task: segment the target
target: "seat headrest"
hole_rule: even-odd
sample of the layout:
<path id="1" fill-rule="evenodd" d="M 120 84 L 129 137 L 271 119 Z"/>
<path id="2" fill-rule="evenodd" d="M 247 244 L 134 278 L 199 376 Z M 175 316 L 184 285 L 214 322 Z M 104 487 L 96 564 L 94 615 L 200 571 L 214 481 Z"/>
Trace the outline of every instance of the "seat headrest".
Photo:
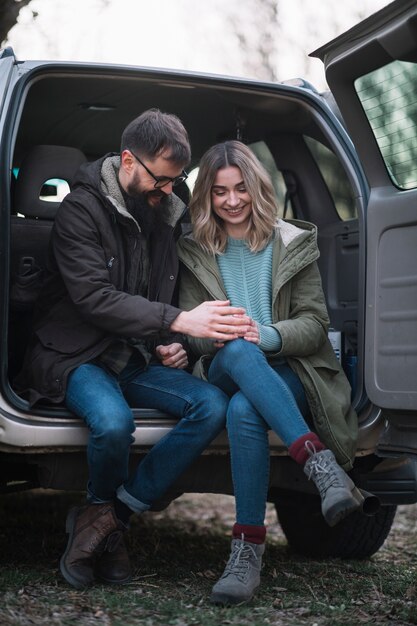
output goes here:
<path id="1" fill-rule="evenodd" d="M 36 145 L 25 156 L 20 166 L 16 182 L 15 193 L 16 211 L 27 217 L 38 217 L 44 219 L 53 219 L 61 202 L 47 201 L 40 199 L 40 192 L 46 181 L 56 178 L 64 180 L 71 186 L 74 176 L 80 165 L 87 160 L 85 156 L 79 149 L 71 147 L 48 145 Z"/>

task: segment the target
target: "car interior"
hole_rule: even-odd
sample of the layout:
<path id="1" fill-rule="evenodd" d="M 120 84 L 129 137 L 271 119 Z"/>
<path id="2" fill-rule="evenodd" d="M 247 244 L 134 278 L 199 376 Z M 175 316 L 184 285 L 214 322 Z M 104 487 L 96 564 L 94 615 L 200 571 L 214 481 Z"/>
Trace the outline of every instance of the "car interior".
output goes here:
<path id="1" fill-rule="evenodd" d="M 302 88 L 295 90 L 286 85 L 271 86 L 244 80 L 188 75 L 187 73 L 113 68 L 95 69 L 80 66 L 60 67 L 50 66 L 29 79 L 14 96 L 20 111 L 14 127 L 18 129 L 12 140 L 10 234 L 8 371 L 3 392 L 17 406 L 25 411 L 25 403 L 13 393 L 13 379 L 19 370 L 29 336 L 34 303 L 40 288 L 50 232 L 55 214 L 64 193 L 70 189 L 74 174 L 81 163 L 93 160 L 109 152 L 118 152 L 121 133 L 129 121 L 148 108 L 155 107 L 179 115 L 189 133 L 193 155 L 190 167 L 190 188 L 200 157 L 209 146 L 226 139 L 237 138 L 250 145 L 270 173 L 277 195 L 280 216 L 312 221 L 319 227 L 320 267 L 333 330 L 339 343 L 340 357 L 344 365 L 347 356 L 361 357 L 361 301 L 363 297 L 363 270 L 360 240 L 361 191 L 357 174 L 341 148 L 339 135 L 311 102 Z M 356 405 L 361 400 L 361 388 L 359 383 L 356 392 Z M 59 406 L 52 411 L 63 414 L 66 410 Z"/>

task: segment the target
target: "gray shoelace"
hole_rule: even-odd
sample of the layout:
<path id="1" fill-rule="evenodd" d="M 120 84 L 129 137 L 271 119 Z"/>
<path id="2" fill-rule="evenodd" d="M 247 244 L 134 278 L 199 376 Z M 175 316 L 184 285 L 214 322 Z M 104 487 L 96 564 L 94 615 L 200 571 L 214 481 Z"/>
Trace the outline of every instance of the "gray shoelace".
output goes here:
<path id="1" fill-rule="evenodd" d="M 334 469 L 331 464 L 329 464 L 325 458 L 321 457 L 317 453 L 316 458 L 311 458 L 309 465 L 309 473 L 308 477 L 310 480 L 314 472 L 316 476 L 319 484 L 319 489 L 327 490 L 331 486 L 335 487 L 339 486 L 343 486 L 337 473 Z"/>
<path id="2" fill-rule="evenodd" d="M 243 541 L 236 542 L 233 546 L 232 553 L 222 576 L 223 579 L 230 574 L 236 576 L 238 580 L 243 581 L 249 568 L 249 560 L 252 555 L 257 560 L 257 556 L 253 547 Z"/>

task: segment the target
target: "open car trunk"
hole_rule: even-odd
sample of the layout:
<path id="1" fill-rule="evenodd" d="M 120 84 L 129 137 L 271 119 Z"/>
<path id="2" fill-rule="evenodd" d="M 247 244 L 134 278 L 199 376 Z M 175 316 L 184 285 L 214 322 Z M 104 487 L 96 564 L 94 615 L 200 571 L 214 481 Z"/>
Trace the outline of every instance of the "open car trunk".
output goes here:
<path id="1" fill-rule="evenodd" d="M 9 261 L 2 268 L 3 301 L 9 304 L 1 332 L 9 352 L 2 369 L 2 391 L 8 409 L 24 425 L 26 419 L 47 419 L 54 432 L 52 439 L 39 439 L 39 445 L 70 443 L 77 446 L 85 442 L 85 431 L 64 408 L 40 407 L 32 411 L 13 393 L 13 379 L 19 369 L 28 339 L 39 271 L 43 267 L 54 213 L 66 182 L 57 170 L 58 156 L 52 146 L 64 148 L 62 159 L 71 170 L 74 155 L 64 153 L 77 149 L 77 159 L 92 160 L 107 152 L 118 151 L 121 131 L 130 119 L 151 106 L 177 113 L 189 131 L 193 156 L 192 170 L 197 168 L 200 156 L 210 145 L 227 138 L 240 138 L 251 146 L 271 174 L 279 201 L 281 215 L 312 221 L 319 226 L 320 265 L 332 323 L 335 347 L 355 387 L 354 401 L 358 408 L 367 404 L 363 394 L 361 370 L 363 346 L 362 318 L 364 291 L 363 216 L 367 190 L 352 146 L 345 132 L 319 95 L 307 89 L 177 73 L 121 68 L 47 64 L 31 69 L 16 84 L 6 126 L 10 131 L 4 157 L 9 166 L 2 174 L 10 195 L 4 199 L 3 233 L 11 232 L 9 257 L 6 237 L 2 243 Z M 153 412 L 137 411 L 141 445 L 153 443 L 173 421 Z M 178 191 L 186 202 L 190 192 L 186 186 Z M 23 432 L 16 442 L 23 444 L 28 434 Z M 39 146 L 43 146 L 42 161 L 40 166 Z M 365 410 L 363 419 L 373 419 Z M 151 423 L 154 430 L 146 430 Z"/>
<path id="2" fill-rule="evenodd" d="M 328 83 L 339 106 L 362 163 L 370 188 L 370 195 L 365 218 L 366 276 L 364 366 L 365 393 L 373 403 L 383 409 L 388 425 L 380 444 L 380 450 L 417 454 L 417 153 L 417 9 L 415 1 L 396 1 L 312 54 L 324 60 Z"/>

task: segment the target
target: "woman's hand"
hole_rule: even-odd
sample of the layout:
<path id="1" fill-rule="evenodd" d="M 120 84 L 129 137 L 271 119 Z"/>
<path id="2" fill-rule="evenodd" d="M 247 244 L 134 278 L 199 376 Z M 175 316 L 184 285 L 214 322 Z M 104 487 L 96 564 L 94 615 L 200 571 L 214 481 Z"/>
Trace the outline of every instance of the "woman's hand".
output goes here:
<path id="1" fill-rule="evenodd" d="M 247 332 L 244 336 L 243 338 L 248 341 L 256 344 L 259 345 L 260 341 L 260 337 L 259 330 L 257 322 L 252 319 L 251 318 L 249 328 Z"/>
<path id="2" fill-rule="evenodd" d="M 257 322 L 252 319 L 249 319 L 249 326 L 246 333 L 242 338 L 248 341 L 259 345 L 260 339 L 259 328 Z M 224 346 L 224 342 L 218 341 L 214 341 L 214 345 L 216 349 L 220 349 Z"/>

